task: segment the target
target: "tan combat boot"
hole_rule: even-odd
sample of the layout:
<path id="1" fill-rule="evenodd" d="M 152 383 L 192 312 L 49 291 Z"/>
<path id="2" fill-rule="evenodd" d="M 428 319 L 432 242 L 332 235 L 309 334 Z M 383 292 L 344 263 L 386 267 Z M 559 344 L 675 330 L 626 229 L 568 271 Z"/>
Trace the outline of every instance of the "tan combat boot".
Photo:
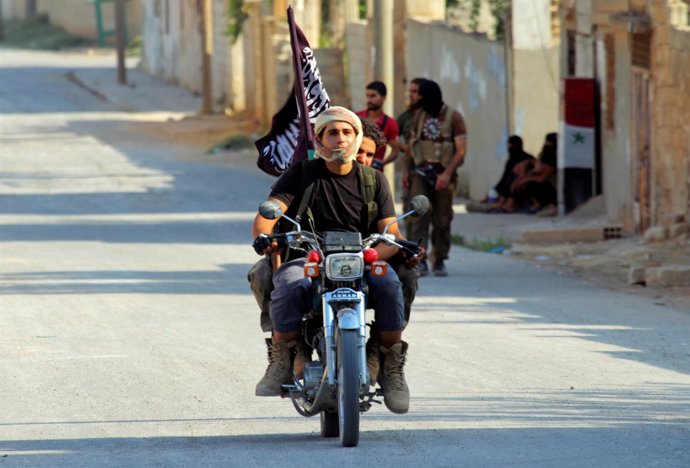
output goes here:
<path id="1" fill-rule="evenodd" d="M 299 379 L 303 378 L 305 364 L 311 361 L 311 358 L 307 355 L 308 351 L 308 347 L 301 341 L 298 340 L 294 348 L 295 352 L 293 363 L 293 370 L 297 378 Z M 268 363 L 271 364 L 271 357 L 273 349 L 274 348 L 272 338 L 265 338 L 265 342 L 267 347 L 267 355 Z"/>
<path id="2" fill-rule="evenodd" d="M 387 349 L 381 345 L 380 350 L 383 357 L 383 367 L 382 378 L 379 382 L 384 391 L 384 402 L 386 406 L 391 412 L 401 414 L 406 413 L 409 408 L 409 391 L 404 374 L 404 367 L 408 346 L 406 342 L 403 341 L 394 345 Z"/>
<path id="3" fill-rule="evenodd" d="M 287 383 L 290 376 L 291 368 L 291 350 L 296 344 L 295 340 L 288 342 L 274 343 L 270 346 L 269 353 L 269 363 L 264 376 L 256 386 L 255 391 L 255 396 L 281 396 L 281 385 Z"/>
<path id="4" fill-rule="evenodd" d="M 377 380 L 378 375 L 380 367 L 380 360 L 379 343 L 377 338 L 370 337 L 366 345 L 366 353 L 367 369 L 368 367 L 370 385 L 375 387 Z"/>
<path id="5" fill-rule="evenodd" d="M 295 374 L 296 378 L 301 379 L 304 377 L 304 370 L 306 363 L 311 361 L 311 357 L 308 354 L 310 349 L 301 339 L 296 342 L 295 349 L 295 354 L 293 362 L 293 370 Z"/>

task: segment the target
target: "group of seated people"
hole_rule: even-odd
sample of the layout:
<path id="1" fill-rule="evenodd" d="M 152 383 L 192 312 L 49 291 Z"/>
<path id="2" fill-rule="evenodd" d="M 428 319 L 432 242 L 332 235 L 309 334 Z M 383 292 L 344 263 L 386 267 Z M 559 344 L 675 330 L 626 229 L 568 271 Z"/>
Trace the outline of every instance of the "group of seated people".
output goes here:
<path id="1" fill-rule="evenodd" d="M 483 211 L 493 213 L 514 213 L 518 212 L 534 214 L 541 216 L 555 216 L 557 212 L 557 181 L 557 133 L 550 133 L 546 135 L 542 150 L 538 158 L 524 151 L 522 139 L 516 135 L 510 136 L 508 140 L 508 156 L 501 179 L 493 188 L 495 200 L 485 199 L 480 209 L 470 209 L 470 211 Z"/>

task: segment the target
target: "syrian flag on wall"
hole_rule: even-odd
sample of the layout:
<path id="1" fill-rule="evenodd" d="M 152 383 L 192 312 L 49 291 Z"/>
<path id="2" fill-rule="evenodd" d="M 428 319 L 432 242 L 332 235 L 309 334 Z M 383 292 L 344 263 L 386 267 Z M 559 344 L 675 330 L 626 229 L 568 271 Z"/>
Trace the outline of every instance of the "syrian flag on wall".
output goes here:
<path id="1" fill-rule="evenodd" d="M 559 167 L 564 168 L 573 168 L 594 169 L 595 143 L 595 83 L 593 79 L 585 78 L 565 78 L 564 83 L 564 108 L 562 126 L 563 161 L 559 161 Z"/>
<path id="2" fill-rule="evenodd" d="M 314 53 L 300 28 L 295 23 L 291 6 L 287 11 L 293 57 L 294 81 L 293 91 L 284 106 L 273 116 L 270 132 L 254 142 L 259 152 L 257 166 L 266 173 L 277 176 L 283 173 L 294 162 L 309 158 L 313 150 L 313 125 L 317 116 L 324 110 L 330 108 L 330 100 L 322 81 Z"/>

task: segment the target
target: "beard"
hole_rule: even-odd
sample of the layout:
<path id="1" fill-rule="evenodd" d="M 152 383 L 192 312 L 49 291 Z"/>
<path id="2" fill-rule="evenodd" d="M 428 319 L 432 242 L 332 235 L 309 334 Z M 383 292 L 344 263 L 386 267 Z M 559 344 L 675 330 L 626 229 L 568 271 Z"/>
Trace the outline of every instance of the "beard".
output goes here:
<path id="1" fill-rule="evenodd" d="M 367 105 L 367 110 L 370 111 L 377 111 L 381 109 L 383 105 L 379 104 L 369 103 Z"/>

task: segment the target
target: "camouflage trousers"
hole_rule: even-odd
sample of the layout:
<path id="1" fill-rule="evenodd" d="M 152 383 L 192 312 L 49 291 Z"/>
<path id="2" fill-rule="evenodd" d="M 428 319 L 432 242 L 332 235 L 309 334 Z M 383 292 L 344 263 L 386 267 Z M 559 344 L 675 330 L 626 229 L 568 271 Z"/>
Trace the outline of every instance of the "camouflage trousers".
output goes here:
<path id="1" fill-rule="evenodd" d="M 423 216 L 415 218 L 409 217 L 407 225 L 407 239 L 417 242 L 429 252 L 428 256 L 432 261 L 447 260 L 451 245 L 451 222 L 453 218 L 453 203 L 456 185 L 454 177 L 448 187 L 437 192 L 425 177 L 412 171 L 409 176 L 409 199 L 418 195 L 424 195 L 429 198 L 431 207 L 429 211 Z M 432 250 L 428 250 L 429 240 L 431 240 Z"/>

